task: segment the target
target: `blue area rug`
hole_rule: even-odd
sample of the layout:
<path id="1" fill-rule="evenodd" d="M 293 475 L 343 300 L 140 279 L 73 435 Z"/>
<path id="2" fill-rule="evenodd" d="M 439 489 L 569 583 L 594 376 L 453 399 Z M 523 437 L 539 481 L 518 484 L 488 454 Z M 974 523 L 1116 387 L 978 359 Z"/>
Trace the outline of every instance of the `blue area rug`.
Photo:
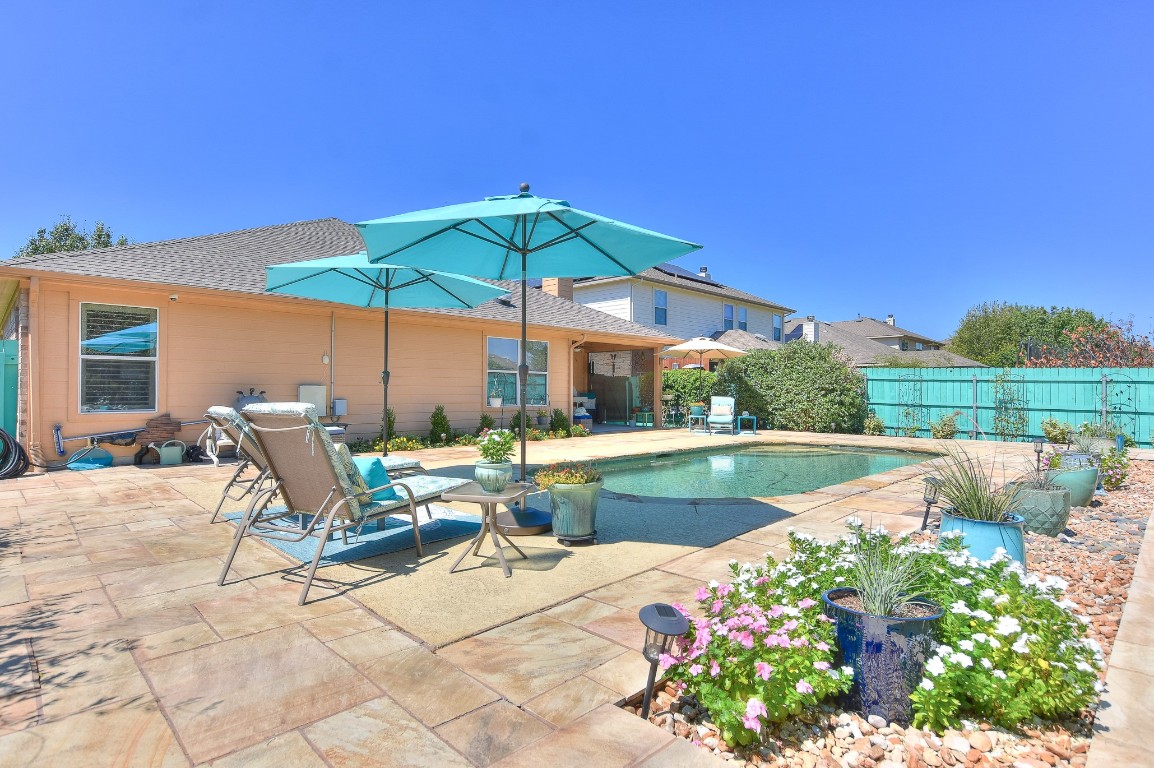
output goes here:
<path id="1" fill-rule="evenodd" d="M 404 517 L 387 517 L 376 522 L 367 524 L 359 537 L 354 536 L 355 529 L 348 530 L 349 544 L 345 546 L 338 533 L 335 539 L 326 543 L 319 565 L 346 563 L 415 547 L 411 519 Z M 421 539 L 423 544 L 457 537 L 474 536 L 480 528 L 480 516 L 455 511 L 449 508 L 433 504 L 430 508 L 434 519 L 428 520 L 422 507 L 419 514 Z M 262 539 L 301 563 L 310 563 L 316 551 L 317 537 L 311 536 L 299 542 Z M 234 525 L 242 516 L 242 511 L 223 514 Z"/>

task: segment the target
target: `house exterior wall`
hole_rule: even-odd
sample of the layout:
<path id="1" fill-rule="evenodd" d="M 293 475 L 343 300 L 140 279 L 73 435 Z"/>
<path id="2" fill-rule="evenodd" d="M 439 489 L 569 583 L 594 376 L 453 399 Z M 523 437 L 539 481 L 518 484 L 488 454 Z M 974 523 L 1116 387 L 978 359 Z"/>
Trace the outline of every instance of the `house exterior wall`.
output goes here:
<path id="1" fill-rule="evenodd" d="M 329 385 L 331 364 L 335 386 L 328 396 L 348 399 L 349 438 L 376 436 L 381 426 L 383 312 L 288 298 L 246 296 L 163 286 L 142 288 L 36 277 L 35 301 L 29 303 L 32 365 L 28 366 L 28 446 L 50 462 L 60 460 L 53 446 L 52 425 L 60 424 L 65 437 L 138 428 L 163 412 L 182 421 L 200 420 L 208 406 L 233 403 L 237 389 L 262 388 L 270 401 L 294 401 L 299 384 Z M 396 430 L 401 433 L 427 433 L 432 409 L 441 403 L 455 428 L 470 431 L 476 428 L 481 411 L 499 414 L 485 403 L 486 337 L 520 338 L 519 324 L 394 310 L 390 317 L 389 404 L 397 414 Z M 158 308 L 157 411 L 80 413 L 79 403 L 80 304 L 85 302 Z M 529 326 L 529 339 L 549 341 L 549 406 L 570 410 L 573 384 L 571 344 L 578 331 Z M 205 425 L 187 425 L 178 437 L 187 442 L 195 441 Z M 129 460 L 136 447 L 103 446 L 121 461 Z M 69 454 L 83 446 L 82 442 L 67 442 L 64 449 Z M 506 426 L 514 409 L 507 406 L 504 412 Z M 335 321 L 335 340 L 330 346 L 330 328 Z M 632 341 L 640 347 L 648 343 L 634 337 Z"/>
<path id="2" fill-rule="evenodd" d="M 739 306 L 745 306 L 747 310 L 747 330 L 751 333 L 759 333 L 772 340 L 772 320 L 774 313 L 769 309 L 711 295 L 658 284 L 643 280 L 622 280 L 585 287 L 575 287 L 575 301 L 651 328 L 667 331 L 670 335 L 685 339 L 709 335 L 724 328 L 724 305 L 728 303 L 734 305 L 734 327 L 737 328 Z M 655 290 L 665 290 L 668 296 L 667 325 L 659 326 L 654 322 Z"/>

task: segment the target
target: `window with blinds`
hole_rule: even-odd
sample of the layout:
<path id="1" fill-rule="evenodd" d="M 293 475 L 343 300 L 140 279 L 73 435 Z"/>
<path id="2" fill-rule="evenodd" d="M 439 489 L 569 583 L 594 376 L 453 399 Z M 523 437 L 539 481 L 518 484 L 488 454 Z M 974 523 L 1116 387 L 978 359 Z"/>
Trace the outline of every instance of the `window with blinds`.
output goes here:
<path id="1" fill-rule="evenodd" d="M 80 413 L 113 411 L 156 411 L 157 348 L 158 310 L 153 308 L 81 303 L 80 380 Z"/>
<path id="2" fill-rule="evenodd" d="M 501 397 L 504 406 L 520 405 L 520 394 L 517 376 L 517 369 L 520 357 L 520 342 L 516 339 L 488 337 L 487 346 L 486 398 Z M 540 406 L 548 404 L 548 342 L 529 340 L 526 347 L 528 370 L 525 397 L 526 405 Z"/>

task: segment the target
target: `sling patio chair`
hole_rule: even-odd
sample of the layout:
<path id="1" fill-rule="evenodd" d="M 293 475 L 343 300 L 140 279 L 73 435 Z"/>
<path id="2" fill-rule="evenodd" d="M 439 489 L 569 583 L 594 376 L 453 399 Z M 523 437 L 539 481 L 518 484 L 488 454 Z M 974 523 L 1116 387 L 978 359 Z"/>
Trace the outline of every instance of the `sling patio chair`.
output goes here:
<path id="1" fill-rule="evenodd" d="M 419 474 L 394 481 L 383 469 L 371 473 L 369 483 L 355 466 L 347 448 L 335 446 L 324 427 L 317 421 L 315 406 L 304 403 L 258 403 L 247 406 L 241 413 L 267 462 L 269 482 L 254 493 L 238 526 L 218 584 L 223 585 L 243 538 L 248 536 L 299 543 L 312 535 L 319 539 L 297 604 L 304 605 L 327 541 L 338 531 L 347 546 L 350 528 L 358 535 L 365 525 L 394 514 L 411 517 L 417 556 L 423 555 L 416 509 L 439 500 L 442 493 L 465 484 L 468 480 Z M 271 498 L 278 493 L 284 505 L 270 506 Z"/>
<path id="2" fill-rule="evenodd" d="M 226 501 L 240 501 L 261 487 L 268 478 L 267 462 L 247 423 L 234 408 L 227 406 L 211 406 L 205 415 L 210 425 L 202 437 L 208 454 L 215 464 L 219 465 L 217 450 L 222 443 L 230 443 L 237 448 L 237 468 L 223 490 L 210 522 L 216 522 Z M 389 456 L 374 458 L 393 478 L 414 474 L 428 474 L 418 461 L 408 457 Z M 256 477 L 241 479 L 243 474 L 251 467 L 256 471 Z M 358 458 L 357 465 L 362 469 L 368 467 Z"/>
<path id="3" fill-rule="evenodd" d="M 706 420 L 707 430 L 711 433 L 715 430 L 728 429 L 732 435 L 735 431 L 735 425 L 736 417 L 734 412 L 735 406 L 735 399 L 731 397 L 719 396 L 712 396 L 710 406 L 709 414 Z"/>

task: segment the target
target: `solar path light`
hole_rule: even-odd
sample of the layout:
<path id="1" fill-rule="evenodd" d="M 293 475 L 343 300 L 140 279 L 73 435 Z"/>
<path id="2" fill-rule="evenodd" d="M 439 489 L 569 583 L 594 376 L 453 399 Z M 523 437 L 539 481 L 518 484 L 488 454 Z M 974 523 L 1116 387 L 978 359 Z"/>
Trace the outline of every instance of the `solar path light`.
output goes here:
<path id="1" fill-rule="evenodd" d="M 939 488 L 939 479 L 935 477 L 926 477 L 924 481 L 923 497 L 926 507 L 921 530 L 927 529 L 930 511 L 932 507 L 938 500 Z"/>
<path id="2" fill-rule="evenodd" d="M 642 652 L 651 665 L 645 690 L 641 714 L 643 719 L 648 719 L 651 701 L 660 657 L 664 654 L 669 654 L 675 640 L 689 632 L 689 619 L 670 605 L 662 603 L 655 603 L 642 607 L 638 615 L 646 630 L 645 640 Z"/>

